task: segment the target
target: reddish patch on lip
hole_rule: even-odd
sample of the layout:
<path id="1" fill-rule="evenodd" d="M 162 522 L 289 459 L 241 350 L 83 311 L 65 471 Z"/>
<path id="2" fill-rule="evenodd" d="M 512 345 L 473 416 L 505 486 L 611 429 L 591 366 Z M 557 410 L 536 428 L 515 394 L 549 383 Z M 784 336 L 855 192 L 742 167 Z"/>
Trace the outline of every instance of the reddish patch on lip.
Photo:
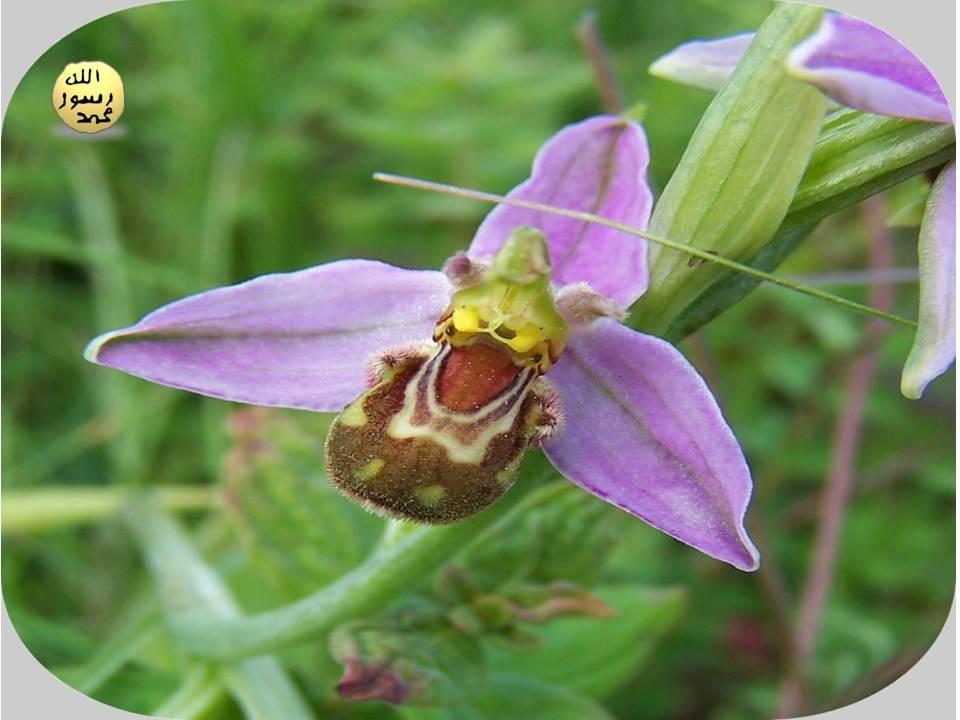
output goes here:
<path id="1" fill-rule="evenodd" d="M 508 352 L 479 342 L 467 346 L 451 348 L 451 352 L 444 365 L 438 382 L 438 401 L 450 410 L 456 412 L 471 412 L 482 408 L 503 391 L 517 378 L 521 368 L 516 366 Z"/>

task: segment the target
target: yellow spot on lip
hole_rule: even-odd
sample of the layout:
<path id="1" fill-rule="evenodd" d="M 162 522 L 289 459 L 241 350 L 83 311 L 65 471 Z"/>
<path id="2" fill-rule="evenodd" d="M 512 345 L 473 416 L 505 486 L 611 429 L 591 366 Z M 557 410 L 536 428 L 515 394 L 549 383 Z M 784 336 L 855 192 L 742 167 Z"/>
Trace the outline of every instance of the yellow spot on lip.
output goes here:
<path id="1" fill-rule="evenodd" d="M 497 482 L 502 486 L 508 486 L 512 481 L 516 475 L 523 457 L 522 453 L 513 460 L 502 470 L 497 473 L 496 478 Z"/>
<path id="2" fill-rule="evenodd" d="M 365 465 L 365 466 L 355 473 L 355 478 L 359 481 L 364 482 L 368 481 L 377 475 L 386 464 L 385 460 L 382 458 L 375 458 Z"/>
<path id="3" fill-rule="evenodd" d="M 341 414 L 339 419 L 341 424 L 347 427 L 361 427 L 365 425 L 367 421 L 367 417 L 362 405 L 362 399 L 354 402 L 347 406 Z"/>
<path id="4" fill-rule="evenodd" d="M 429 507 L 433 507 L 440 503 L 447 494 L 446 490 L 442 485 L 435 484 L 415 489 L 414 494 L 418 501 L 424 505 Z"/>
<path id="5" fill-rule="evenodd" d="M 469 306 L 460 306 L 454 310 L 452 317 L 452 325 L 458 332 L 469 333 L 485 333 L 499 342 L 505 344 L 514 351 L 522 354 L 530 351 L 538 344 L 549 339 L 543 329 L 535 327 L 530 323 L 519 322 L 508 313 L 505 313 L 498 308 L 480 308 Z"/>
<path id="6" fill-rule="evenodd" d="M 523 353 L 530 351 L 534 346 L 545 339 L 543 335 L 530 328 L 525 328 L 519 332 L 511 339 L 505 343 L 516 352 Z"/>
<path id="7" fill-rule="evenodd" d="M 477 332 L 481 330 L 479 313 L 476 309 L 462 307 L 454 310 L 453 317 L 453 323 L 455 328 L 461 332 Z"/>

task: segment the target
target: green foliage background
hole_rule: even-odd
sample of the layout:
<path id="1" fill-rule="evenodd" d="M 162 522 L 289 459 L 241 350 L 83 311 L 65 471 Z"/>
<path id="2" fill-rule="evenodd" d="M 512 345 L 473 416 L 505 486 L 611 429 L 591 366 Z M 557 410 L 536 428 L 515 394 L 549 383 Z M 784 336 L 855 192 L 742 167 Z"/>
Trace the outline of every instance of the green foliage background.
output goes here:
<path id="1" fill-rule="evenodd" d="M 143 713 L 162 707 L 196 675 L 196 666 L 166 634 L 133 543 L 111 514 L 95 511 L 97 522 L 70 523 L 71 489 L 169 486 L 196 509 L 184 518 L 247 612 L 303 597 L 362 560 L 381 525 L 332 493 L 322 476 L 322 439 L 329 417 L 290 412 L 254 416 L 256 438 L 268 438 L 273 454 L 250 449 L 229 404 L 147 384 L 82 362 L 84 343 L 100 332 L 132 323 L 158 305 L 212 286 L 346 257 L 371 257 L 410 267 L 434 267 L 467 245 L 487 206 L 375 184 L 371 173 L 388 171 L 503 192 L 525 177 L 537 147 L 560 126 L 600 111 L 590 71 L 573 33 L 587 2 L 411 0 L 390 2 L 164 3 L 106 17 L 71 34 L 38 60 L 16 91 L 3 126 L 3 493 L 55 488 L 53 504 L 25 519 L 4 515 L 3 584 L 4 599 L 25 644 L 53 672 L 100 700 Z M 340 672 L 323 637 L 279 656 L 318 718 L 478 717 L 750 718 L 770 715 L 783 671 L 784 613 L 803 586 L 846 368 L 862 337 L 862 319 L 808 298 L 764 287 L 715 321 L 683 348 L 712 384 L 755 472 L 754 531 L 766 549 L 762 574 L 745 575 L 705 557 L 575 490 L 458 560 L 484 588 L 502 591 L 518 578 L 528 583 L 575 580 L 620 611 L 616 619 L 560 619 L 510 637 L 482 637 L 479 657 L 449 653 L 450 630 L 411 642 L 421 663 L 466 704 L 431 710 L 344 703 L 332 692 Z M 954 401 L 952 373 L 934 384 L 922 402 L 907 402 L 897 392 L 899 368 L 910 346 L 910 333 L 894 328 L 884 340 L 881 368 L 867 407 L 856 497 L 847 516 L 835 582 L 814 661 L 811 693 L 819 709 L 851 701 L 889 682 L 891 669 L 920 653 L 937 635 L 954 593 Z M 710 96 L 646 76 L 648 63 L 682 41 L 755 29 L 771 6 L 758 0 L 646 3 L 613 0 L 593 4 L 629 103 L 642 103 L 653 155 L 652 184 L 663 188 Z M 118 69 L 126 85 L 125 135 L 103 140 L 68 134 L 50 109 L 50 87 L 65 63 L 100 58 Z M 780 272 L 814 273 L 866 267 L 863 215 L 855 208 L 824 223 Z M 192 717 L 257 716 L 245 703 L 222 694 Z M 896 229 L 897 265 L 915 265 L 916 229 Z M 410 591 L 443 604 L 443 573 Z M 898 285 L 898 312 L 915 315 L 916 287 Z M 540 637 L 541 650 L 517 650 L 529 632 Z M 470 684 L 482 665 L 493 673 L 479 691 Z M 862 286 L 835 289 L 863 301 Z"/>

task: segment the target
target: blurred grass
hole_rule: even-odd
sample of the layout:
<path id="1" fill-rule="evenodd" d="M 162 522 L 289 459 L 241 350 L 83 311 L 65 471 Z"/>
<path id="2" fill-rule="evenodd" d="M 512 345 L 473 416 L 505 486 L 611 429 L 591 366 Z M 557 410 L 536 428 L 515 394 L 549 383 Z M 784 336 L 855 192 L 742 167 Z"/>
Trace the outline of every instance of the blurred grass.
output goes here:
<path id="1" fill-rule="evenodd" d="M 501 192 L 525 177 L 535 150 L 556 128 L 600 110 L 573 28 L 584 10 L 594 7 L 629 104 L 645 102 L 655 189 L 664 185 L 710 97 L 645 76 L 648 63 L 683 40 L 753 29 L 770 7 L 759 0 L 654 3 L 414 0 L 388 2 L 168 3 L 126 11 L 83 27 L 43 54 L 17 89 L 3 127 L 3 492 L 50 488 L 109 494 L 131 485 L 203 489 L 218 481 L 228 440 L 224 417 L 234 406 L 161 388 L 84 363 L 80 352 L 92 336 L 132 322 L 163 303 L 210 286 L 351 256 L 372 257 L 411 267 L 435 267 L 466 244 L 487 207 L 372 183 L 374 170 L 391 171 Z M 890 660 L 934 639 L 953 593 L 954 395 L 952 374 L 934 384 L 924 401 L 910 404 L 897 393 L 898 372 L 912 339 L 898 329 L 885 340 L 880 376 L 867 409 L 860 490 L 847 520 L 836 583 L 814 670 L 815 693 L 825 703 Z M 808 510 L 824 476 L 844 365 L 860 340 L 860 319 L 812 300 L 764 287 L 704 329 L 701 346 L 684 346 L 715 388 L 754 469 L 758 489 L 752 511 L 770 536 L 765 561 L 782 576 L 791 596 L 802 587 L 816 517 Z M 4 537 L 3 596 L 23 639 L 41 661 L 103 700 L 146 713 L 168 698 L 187 704 L 208 689 L 202 671 L 188 670 L 164 633 L 117 619 L 144 611 L 128 601 L 144 583 L 142 571 L 125 534 L 107 516 L 102 523 Z M 603 700 L 616 717 L 762 717 L 774 703 L 779 673 L 776 615 L 757 578 L 725 569 L 638 523 L 623 523 L 601 581 L 686 586 L 689 602 L 683 618 L 646 666 Z M 124 136 L 96 142 L 61 133 L 49 103 L 49 86 L 67 61 L 101 58 L 119 70 L 127 87 Z M 203 525 L 210 554 L 246 609 L 265 608 L 283 598 L 257 568 L 264 553 L 215 515 Z M 862 219 L 853 211 L 826 221 L 783 270 L 808 273 L 865 267 Z M 343 707 L 330 700 L 330 660 L 319 646 L 282 657 L 323 717 L 392 717 L 392 711 Z M 898 266 L 915 265 L 915 229 L 897 230 Z M 240 708 L 218 694 L 210 700 L 213 716 L 235 717 Z M 898 287 L 898 313 L 915 315 L 915 288 Z M 144 632 L 152 639 L 130 657 L 122 652 Z M 305 431 L 324 432 L 310 419 Z"/>

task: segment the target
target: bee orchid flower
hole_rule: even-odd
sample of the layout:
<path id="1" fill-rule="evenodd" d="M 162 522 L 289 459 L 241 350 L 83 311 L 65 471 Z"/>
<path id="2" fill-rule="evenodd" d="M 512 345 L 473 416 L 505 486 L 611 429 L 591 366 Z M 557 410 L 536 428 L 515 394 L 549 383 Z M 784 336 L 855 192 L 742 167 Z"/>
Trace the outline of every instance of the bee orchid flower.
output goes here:
<path id="1" fill-rule="evenodd" d="M 87 359 L 161 384 L 238 402 L 339 413 L 328 434 L 326 459 L 329 477 L 341 490 L 378 513 L 428 523 L 450 523 L 479 512 L 508 490 L 527 447 L 540 446 L 559 472 L 585 490 L 703 552 L 747 571 L 758 567 L 758 554 L 743 526 L 752 484 L 745 456 L 703 379 L 672 344 L 622 325 L 626 310 L 647 287 L 647 246 L 641 238 L 598 225 L 501 204 L 484 219 L 466 253 L 452 258 L 442 271 L 405 269 L 370 260 L 350 259 L 207 291 L 159 308 L 134 325 L 96 338 L 87 348 Z M 562 129 L 538 152 L 531 176 L 509 196 L 594 213 L 643 230 L 653 203 L 646 177 L 649 154 L 642 127 L 621 117 L 598 116 Z"/>
<path id="2" fill-rule="evenodd" d="M 954 123 L 950 107 L 934 75 L 914 53 L 890 35 L 867 22 L 851 17 L 832 13 L 825 15 L 819 29 L 797 46 L 786 60 L 790 74 L 813 84 L 833 100 L 845 106 L 880 115 L 944 124 Z M 919 234 L 920 303 L 917 335 L 901 376 L 901 391 L 907 398 L 919 399 L 928 384 L 951 366 L 956 358 L 956 163 L 951 161 L 938 175 L 931 189 Z M 709 41 L 694 41 L 680 46 L 656 61 L 649 69 L 653 74 L 710 90 L 718 90 L 728 79 L 753 38 L 752 33 Z"/>

